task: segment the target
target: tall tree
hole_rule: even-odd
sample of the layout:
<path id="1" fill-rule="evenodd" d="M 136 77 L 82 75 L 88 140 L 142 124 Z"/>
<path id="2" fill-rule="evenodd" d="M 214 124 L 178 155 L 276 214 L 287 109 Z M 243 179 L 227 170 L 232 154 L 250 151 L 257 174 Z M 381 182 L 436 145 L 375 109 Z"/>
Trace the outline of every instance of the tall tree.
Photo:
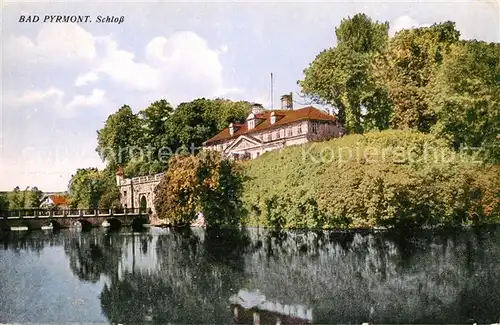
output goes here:
<path id="1" fill-rule="evenodd" d="M 102 196 L 107 192 L 108 188 L 106 187 L 107 183 L 101 172 L 95 168 L 88 168 L 84 169 L 78 169 L 76 174 L 72 176 L 70 183 L 70 187 L 71 205 L 75 208 L 87 209 L 88 208 L 98 208 Z"/>
<path id="2" fill-rule="evenodd" d="M 12 209 L 23 209 L 25 205 L 25 198 L 24 191 L 21 191 L 19 187 L 17 185 L 12 191 L 8 193 L 9 208 Z"/>
<path id="3" fill-rule="evenodd" d="M 0 193 L 0 211 L 3 210 L 7 210 L 9 207 L 9 202 L 6 194 L 4 193 Z"/>
<path id="4" fill-rule="evenodd" d="M 366 14 L 357 14 L 351 18 L 343 19 L 335 31 L 337 39 L 337 46 L 329 49 L 323 50 L 304 71 L 304 79 L 298 81 L 303 93 L 317 103 L 331 105 L 336 108 L 339 121 L 351 132 L 361 133 L 365 129 L 384 129 L 388 127 L 388 116 L 392 107 L 386 91 L 374 78 L 372 61 L 375 56 L 386 48 L 388 40 L 388 23 L 373 22 Z"/>
<path id="5" fill-rule="evenodd" d="M 430 27 L 404 30 L 396 34 L 390 41 L 386 51 L 376 61 L 377 78 L 384 84 L 394 105 L 394 109 L 391 119 L 391 125 L 395 128 L 408 128 L 426 132 L 436 123 L 436 117 L 434 111 L 429 108 L 427 98 L 428 84 L 435 76 L 444 57 L 452 44 L 458 42 L 460 34 L 455 28 L 455 22 L 446 22 L 439 24 L 435 24 Z"/>
<path id="6" fill-rule="evenodd" d="M 440 136 L 447 138 L 456 149 L 463 147 L 483 147 L 487 149 L 489 158 L 495 161 L 500 161 L 500 115 L 500 44 L 475 41 L 463 41 L 452 46 L 450 54 L 445 57 L 442 65 L 437 75 L 429 85 L 429 106 L 436 115 L 438 121 L 433 130 Z"/>
<path id="7" fill-rule="evenodd" d="M 147 145 L 151 146 L 155 152 L 165 144 L 162 140 L 166 130 L 166 123 L 167 121 L 173 113 L 174 109 L 164 98 L 153 103 L 145 109 L 140 111 L 138 114 L 141 124 L 142 141 Z"/>
<path id="8" fill-rule="evenodd" d="M 117 112 L 108 117 L 103 128 L 97 131 L 98 139 L 98 145 L 96 149 L 102 159 L 107 165 L 115 168 L 119 166 L 125 166 L 131 160 L 134 153 L 134 149 L 145 149 L 139 147 L 140 143 L 141 133 L 139 127 L 140 125 L 138 116 L 134 114 L 131 108 L 125 105 L 120 108 Z"/>
<path id="9" fill-rule="evenodd" d="M 25 208 L 37 208 L 40 206 L 42 197 L 44 193 L 35 186 L 28 190 L 27 188 L 25 198 Z"/>
<path id="10" fill-rule="evenodd" d="M 170 141 L 174 151 L 183 146 L 187 148 L 193 146 L 197 148 L 201 147 L 202 143 L 219 132 L 219 131 L 228 126 L 229 122 L 243 122 L 251 109 L 251 105 L 247 102 L 233 102 L 221 99 L 212 100 L 201 98 L 189 102 L 181 103 L 167 122 L 166 136 Z"/>
<path id="11" fill-rule="evenodd" d="M 242 190 L 242 179 L 238 169 L 234 162 L 224 158 L 217 152 L 209 151 L 196 155 L 184 155 L 174 157 L 166 173 L 155 190 L 155 208 L 160 218 L 165 219 L 174 224 L 189 224 L 195 219 L 197 212 L 202 212 L 209 226 L 234 225 L 238 223 L 239 219 L 237 211 L 240 206 L 239 198 Z"/>

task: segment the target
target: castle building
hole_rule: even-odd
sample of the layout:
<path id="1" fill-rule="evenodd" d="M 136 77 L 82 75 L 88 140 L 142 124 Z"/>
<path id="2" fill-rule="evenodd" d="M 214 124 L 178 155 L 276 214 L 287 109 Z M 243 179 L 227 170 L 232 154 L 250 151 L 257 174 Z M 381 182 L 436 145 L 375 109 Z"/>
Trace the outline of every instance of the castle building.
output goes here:
<path id="1" fill-rule="evenodd" d="M 266 110 L 259 104 L 254 104 L 251 112 L 243 124 L 232 124 L 204 143 L 204 150 L 217 150 L 223 152 L 225 156 L 235 159 L 248 159 L 255 158 L 266 152 L 293 145 L 297 145 L 313 141 L 322 140 L 342 136 L 344 131 L 334 115 L 325 112 L 311 106 L 293 110 L 292 94 L 281 96 L 282 105 L 281 109 Z M 154 202 L 154 191 L 164 173 L 140 177 L 124 178 L 123 170 L 119 169 L 116 174 L 116 181 L 121 194 L 120 204 L 125 208 L 139 208 L 144 212 L 151 212 L 155 215 Z"/>
<path id="2" fill-rule="evenodd" d="M 293 110 L 292 94 L 281 96 L 281 109 L 264 110 L 263 106 L 259 104 L 254 104 L 251 112 L 247 118 L 245 123 L 239 124 L 232 123 L 215 136 L 207 140 L 204 144 L 204 150 L 216 150 L 222 152 L 225 156 L 236 159 L 253 159 L 266 152 L 282 148 L 287 146 L 303 144 L 312 141 L 340 137 L 343 133 L 343 128 L 338 122 L 336 116 L 311 106 Z"/>
<path id="3" fill-rule="evenodd" d="M 151 210 L 152 213 L 155 214 L 154 203 L 154 190 L 159 183 L 164 173 L 140 177 L 128 178 L 124 178 L 124 174 L 123 169 L 119 168 L 116 174 L 116 182 L 121 194 L 120 198 L 120 202 L 123 208 L 131 208 L 135 209 L 140 208 L 142 212 L 147 213 Z"/>

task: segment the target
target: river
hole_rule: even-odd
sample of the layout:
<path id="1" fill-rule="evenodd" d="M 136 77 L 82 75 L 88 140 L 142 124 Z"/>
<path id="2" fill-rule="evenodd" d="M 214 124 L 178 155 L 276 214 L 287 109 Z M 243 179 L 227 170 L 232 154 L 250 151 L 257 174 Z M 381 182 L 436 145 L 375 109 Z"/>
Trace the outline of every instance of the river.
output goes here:
<path id="1" fill-rule="evenodd" d="M 257 313 L 260 323 L 310 322 L 317 324 L 361 323 L 366 322 L 391 324 L 398 323 L 499 323 L 500 313 L 500 226 L 476 229 L 407 231 L 403 232 L 351 232 L 289 231 L 277 233 L 262 229 L 227 230 L 206 232 L 200 229 L 187 229 L 180 231 L 153 228 L 140 233 L 131 233 L 127 228 L 113 233 L 98 228 L 85 233 L 76 230 L 19 232 L 4 234 L 0 251 L 0 323 L 92 323 L 217 324 L 252 323 L 255 316 L 250 308 L 259 305 Z"/>

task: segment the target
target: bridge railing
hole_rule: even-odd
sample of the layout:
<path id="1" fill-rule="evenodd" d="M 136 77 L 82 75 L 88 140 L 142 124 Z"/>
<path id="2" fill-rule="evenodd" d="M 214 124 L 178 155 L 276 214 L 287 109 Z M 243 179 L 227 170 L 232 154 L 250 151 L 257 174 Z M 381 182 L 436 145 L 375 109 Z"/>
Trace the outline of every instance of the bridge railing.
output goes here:
<path id="1" fill-rule="evenodd" d="M 45 209 L 21 209 L 5 211 L 0 216 L 6 219 L 39 218 L 47 218 L 52 217 L 54 218 L 72 216 L 80 216 L 84 217 L 97 216 L 123 216 L 132 214 L 135 215 L 147 215 L 150 210 L 146 210 L 138 208 L 123 208 L 119 209 L 114 209 Z"/>

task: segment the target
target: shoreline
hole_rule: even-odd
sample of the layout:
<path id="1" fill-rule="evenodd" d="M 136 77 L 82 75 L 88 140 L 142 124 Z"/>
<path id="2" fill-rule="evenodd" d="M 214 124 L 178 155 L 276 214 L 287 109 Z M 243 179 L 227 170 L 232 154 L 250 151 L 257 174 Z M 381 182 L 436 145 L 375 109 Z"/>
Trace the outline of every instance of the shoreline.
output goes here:
<path id="1" fill-rule="evenodd" d="M 397 227 L 385 227 L 361 228 L 276 228 L 265 226 L 248 225 L 232 226 L 222 226 L 215 228 L 210 227 L 206 225 L 199 225 L 196 221 L 189 225 L 173 225 L 158 218 L 154 218 L 154 221 L 149 223 L 150 227 L 175 229 L 196 228 L 200 228 L 208 230 L 217 229 L 235 230 L 248 229 L 260 229 L 278 232 L 283 231 L 310 231 L 319 232 L 323 231 L 340 233 L 355 232 L 389 232 L 393 231 L 397 232 L 412 231 L 435 231 L 458 230 L 485 228 L 494 227 L 500 227 L 500 223 L 489 223 L 473 225 L 441 226 L 433 226 Z"/>

